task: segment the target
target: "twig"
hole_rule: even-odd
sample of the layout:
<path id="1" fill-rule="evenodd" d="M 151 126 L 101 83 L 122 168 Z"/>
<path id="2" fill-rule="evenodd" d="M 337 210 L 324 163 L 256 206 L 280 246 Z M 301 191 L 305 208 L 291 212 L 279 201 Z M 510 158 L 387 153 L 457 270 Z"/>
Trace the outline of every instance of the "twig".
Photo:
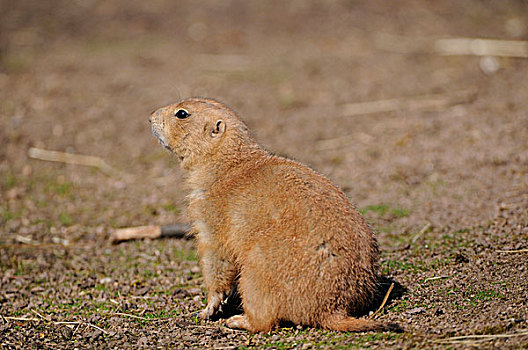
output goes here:
<path id="1" fill-rule="evenodd" d="M 511 250 L 497 250 L 497 252 L 502 253 L 521 253 L 528 252 L 528 247 L 527 249 Z"/>
<path id="2" fill-rule="evenodd" d="M 72 336 L 75 335 L 81 326 L 81 323 L 77 324 L 73 330 L 72 335 Z"/>
<path id="3" fill-rule="evenodd" d="M 431 277 L 424 279 L 424 283 L 425 282 L 441 279 L 445 279 L 450 277 L 448 276 L 434 276 L 436 277 Z"/>
<path id="4" fill-rule="evenodd" d="M 108 335 L 109 333 L 105 330 L 101 328 L 90 323 L 84 322 L 82 323 L 86 325 L 94 328 L 101 331 L 102 332 Z"/>
<path id="5" fill-rule="evenodd" d="M 38 318 L 15 317 L 5 317 L 3 316 L 1 317 L 7 320 L 22 321 L 45 321 L 51 323 L 55 325 L 64 325 L 68 326 L 73 325 L 85 325 L 99 330 L 106 334 L 110 334 L 107 331 L 97 326 L 87 322 L 81 321 L 76 322 L 70 321 L 62 321 L 56 322 L 44 316 L 33 310 L 30 311 L 34 313 L 35 314 L 40 317 Z"/>
<path id="6" fill-rule="evenodd" d="M 32 242 L 34 243 L 17 243 L 9 244 L 1 242 L 2 243 L 2 247 L 6 248 L 19 249 L 31 250 L 36 249 L 44 249 L 60 247 L 64 247 L 64 245 L 56 243 L 43 243 L 36 241 Z M 83 250 L 90 249 L 90 247 L 83 245 L 70 245 L 67 247 L 71 247 L 75 249 L 81 249 Z"/>
<path id="7" fill-rule="evenodd" d="M 394 283 L 391 283 L 391 284 L 383 300 L 381 305 L 380 306 L 373 314 L 369 316 L 369 318 L 373 318 L 374 316 L 375 315 L 380 312 L 385 305 L 393 288 L 394 288 Z"/>
<path id="8" fill-rule="evenodd" d="M 444 55 L 464 55 L 487 56 L 512 57 L 521 58 L 528 58 L 528 41 L 517 41 L 490 39 L 474 38 L 450 38 L 448 39 L 439 39 L 435 41 L 434 46 L 435 52 Z"/>
<path id="9" fill-rule="evenodd" d="M 40 243 L 34 240 L 29 237 L 27 237 L 20 235 L 16 235 L 15 238 L 16 241 L 21 243 L 23 244 L 27 244 L 36 245 Z"/>
<path id="10" fill-rule="evenodd" d="M 63 163 L 95 167 L 99 169 L 104 173 L 111 176 L 122 177 L 126 176 L 122 172 L 110 166 L 101 158 L 97 157 L 63 152 L 46 150 L 32 147 L 28 152 L 29 157 L 36 159 L 47 161 L 59 162 Z"/>
<path id="11" fill-rule="evenodd" d="M 386 112 L 390 112 L 402 110 L 413 111 L 430 111 L 441 110 L 453 105 L 471 102 L 477 94 L 473 91 L 464 90 L 448 94 L 435 94 L 402 98 L 353 103 L 343 105 L 341 114 L 345 116 L 353 116 Z"/>
<path id="12" fill-rule="evenodd" d="M 164 238 L 192 238 L 189 234 L 191 227 L 189 224 L 178 223 L 173 225 L 159 226 L 154 225 L 150 226 L 146 226 L 132 227 L 117 229 L 111 234 L 110 241 L 114 244 L 129 240 L 147 238 L 151 239 Z"/>
<path id="13" fill-rule="evenodd" d="M 15 317 L 3 316 L 3 318 L 7 320 L 20 321 L 39 321 L 42 319 L 37 318 L 33 318 L 19 317 Z"/>
<path id="14" fill-rule="evenodd" d="M 507 202 L 502 202 L 500 205 L 500 209 L 504 210 L 506 209 L 510 209 L 516 207 L 516 206 L 525 202 L 525 199 L 523 198 L 516 198 L 518 199 L 514 199 Z M 528 196 L 528 194 L 524 194 L 521 196 Z"/>
<path id="15" fill-rule="evenodd" d="M 63 325 L 71 329 L 74 329 L 74 333 L 82 322 L 54 322 L 55 325 Z"/>
<path id="16" fill-rule="evenodd" d="M 216 330 L 214 329 L 219 329 L 226 330 L 232 332 L 243 332 L 243 331 L 239 329 L 235 329 L 231 328 L 221 325 L 215 326 L 197 325 L 192 325 L 193 328 L 209 329 Z"/>
<path id="17" fill-rule="evenodd" d="M 428 223 L 412 238 L 411 243 L 415 243 L 431 226 L 431 225 L 432 224 Z"/>
<path id="18" fill-rule="evenodd" d="M 377 33 L 374 38 L 375 45 L 380 49 L 387 51 L 405 54 L 416 53 L 436 53 L 442 55 L 464 55 L 487 56 L 528 58 L 528 41 L 518 41 L 495 39 L 473 38 L 439 38 L 410 36 L 400 36 L 384 33 Z"/>
<path id="19" fill-rule="evenodd" d="M 173 320 L 173 318 L 161 318 L 159 319 L 152 319 L 148 321 L 155 323 L 160 322 L 167 322 Z"/>
<path id="20" fill-rule="evenodd" d="M 127 299 L 125 298 L 136 299 L 146 299 L 144 300 L 150 299 L 154 299 L 157 297 L 151 296 L 137 296 L 131 295 L 129 296 L 123 297 L 120 299 Z"/>
<path id="21" fill-rule="evenodd" d="M 506 334 L 484 335 L 475 335 L 459 336 L 441 339 L 435 340 L 432 342 L 439 343 L 444 343 L 457 342 L 467 340 L 476 339 L 491 340 L 501 338 L 509 338 L 519 336 L 528 336 L 528 331 L 526 330 L 520 330 L 520 332 L 518 333 Z"/>
<path id="22" fill-rule="evenodd" d="M 118 312 L 114 313 L 110 313 L 106 315 L 111 316 L 124 316 L 139 319 L 147 321 L 151 321 L 152 320 L 144 317 L 143 317 L 130 314 L 125 313 L 121 313 Z"/>
<path id="23" fill-rule="evenodd" d="M 45 317 L 34 310 L 31 310 L 32 314 L 33 313 L 42 319 L 44 319 L 44 320 L 49 322 L 53 322 L 52 320 Z"/>

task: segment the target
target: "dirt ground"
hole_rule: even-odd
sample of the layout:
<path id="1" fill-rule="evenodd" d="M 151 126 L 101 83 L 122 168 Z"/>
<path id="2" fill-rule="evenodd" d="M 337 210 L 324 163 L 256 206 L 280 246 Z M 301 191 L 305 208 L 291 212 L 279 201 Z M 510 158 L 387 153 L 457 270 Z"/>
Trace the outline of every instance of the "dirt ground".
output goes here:
<path id="1" fill-rule="evenodd" d="M 434 40 L 453 36 L 528 40 L 528 1 L 412 1 L 200 1 L 67 1 L 1 0 L 0 5 L 0 343 L 1 349 L 44 348 L 313 348 L 519 348 L 528 345 L 528 59 L 440 55 L 434 52 Z M 239 112 L 261 143 L 274 152 L 305 162 L 340 185 L 376 229 L 381 248 L 382 297 L 393 281 L 396 285 L 386 305 L 376 318 L 401 324 L 404 333 L 343 333 L 296 327 L 255 335 L 225 328 L 221 321 L 198 322 L 192 314 L 204 307 L 205 296 L 193 240 L 168 239 L 110 244 L 108 236 L 117 227 L 187 221 L 180 165 L 153 138 L 146 118 L 153 109 L 191 95 L 219 98 Z M 96 168 L 37 160 L 27 156 L 31 147 L 97 156 L 126 175 L 108 175 Z M 412 100 L 396 109 L 371 113 L 352 113 L 349 104 L 400 98 Z M 439 106 L 421 108 L 416 97 L 433 95 Z"/>

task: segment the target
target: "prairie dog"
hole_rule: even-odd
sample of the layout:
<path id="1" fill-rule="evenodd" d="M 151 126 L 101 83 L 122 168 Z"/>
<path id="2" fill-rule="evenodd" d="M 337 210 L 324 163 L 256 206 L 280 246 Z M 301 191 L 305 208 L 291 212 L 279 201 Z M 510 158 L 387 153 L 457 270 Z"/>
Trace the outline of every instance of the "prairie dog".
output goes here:
<path id="1" fill-rule="evenodd" d="M 376 321 L 351 317 L 369 305 L 373 298 L 378 278 L 378 248 L 376 240 L 366 221 L 350 202 L 342 191 L 323 176 L 298 162 L 271 154 L 260 146 L 250 134 L 247 127 L 230 108 L 212 99 L 192 98 L 155 110 L 149 118 L 153 132 L 163 146 L 179 157 L 187 175 L 186 183 L 190 191 L 188 213 L 198 240 L 198 250 L 207 293 L 207 306 L 199 315 L 206 320 L 219 309 L 223 300 L 236 285 L 240 294 L 244 313 L 227 319 L 227 326 L 257 332 L 267 332 L 284 321 L 342 331 L 390 330 L 393 326 Z"/>

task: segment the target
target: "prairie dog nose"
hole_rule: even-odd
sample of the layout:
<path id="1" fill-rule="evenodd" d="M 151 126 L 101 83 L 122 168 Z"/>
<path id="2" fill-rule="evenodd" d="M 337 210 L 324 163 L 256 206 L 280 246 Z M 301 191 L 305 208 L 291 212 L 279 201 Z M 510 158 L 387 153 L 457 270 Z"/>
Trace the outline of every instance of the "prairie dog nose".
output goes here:
<path id="1" fill-rule="evenodd" d="M 161 108 L 153 111 L 152 111 L 149 117 L 149 122 L 152 123 L 153 119 L 158 116 L 159 116 L 159 113 L 160 115 L 162 109 Z"/>

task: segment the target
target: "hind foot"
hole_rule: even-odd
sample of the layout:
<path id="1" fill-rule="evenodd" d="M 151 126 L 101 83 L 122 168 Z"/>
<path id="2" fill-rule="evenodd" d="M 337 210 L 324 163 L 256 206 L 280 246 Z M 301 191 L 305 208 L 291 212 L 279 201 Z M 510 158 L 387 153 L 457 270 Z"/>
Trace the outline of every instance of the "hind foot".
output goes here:
<path id="1" fill-rule="evenodd" d="M 242 314 L 244 315 L 239 315 L 233 316 L 229 318 L 225 321 L 226 326 L 230 328 L 246 330 L 252 333 L 256 333 L 258 332 L 265 333 L 270 331 L 273 327 L 273 323 L 267 322 L 256 323 L 252 323 L 246 314 Z"/>
<path id="2" fill-rule="evenodd" d="M 230 328 L 247 330 L 252 332 L 252 328 L 250 326 L 248 319 L 246 315 L 235 315 L 237 316 L 233 316 L 226 320 L 226 326 Z"/>

